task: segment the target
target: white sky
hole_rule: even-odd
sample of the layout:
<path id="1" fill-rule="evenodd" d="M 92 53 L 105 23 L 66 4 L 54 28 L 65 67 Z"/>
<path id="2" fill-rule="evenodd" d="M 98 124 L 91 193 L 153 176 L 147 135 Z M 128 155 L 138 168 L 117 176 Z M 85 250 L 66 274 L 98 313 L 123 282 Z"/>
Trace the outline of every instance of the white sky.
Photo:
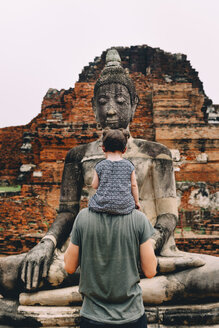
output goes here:
<path id="1" fill-rule="evenodd" d="M 219 90 L 218 86 L 219 74 L 218 58 L 219 54 L 219 0 L 214 0 L 0 0 L 0 106 L 1 114 L 0 127 L 26 124 L 40 112 L 43 98 L 49 88 L 66 89 L 73 87 L 83 67 L 93 60 L 95 56 L 100 56 L 103 50 L 113 46 L 147 45 L 153 47 L 158 47 L 167 52 L 186 54 L 192 65 L 198 71 L 206 93 L 215 104 L 219 104 Z"/>

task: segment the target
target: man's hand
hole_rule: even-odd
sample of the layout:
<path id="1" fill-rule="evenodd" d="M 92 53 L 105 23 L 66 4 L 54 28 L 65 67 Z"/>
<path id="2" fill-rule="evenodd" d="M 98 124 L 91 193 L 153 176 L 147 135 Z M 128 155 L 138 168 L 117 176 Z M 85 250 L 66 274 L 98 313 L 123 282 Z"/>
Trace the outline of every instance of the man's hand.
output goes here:
<path id="1" fill-rule="evenodd" d="M 48 239 L 43 239 L 40 243 L 36 245 L 33 249 L 28 252 L 24 259 L 22 266 L 21 274 L 21 278 L 24 283 L 27 290 L 30 290 L 38 288 L 43 278 L 47 278 L 49 268 L 52 260 L 52 256 L 55 249 L 55 246 L 52 240 Z"/>

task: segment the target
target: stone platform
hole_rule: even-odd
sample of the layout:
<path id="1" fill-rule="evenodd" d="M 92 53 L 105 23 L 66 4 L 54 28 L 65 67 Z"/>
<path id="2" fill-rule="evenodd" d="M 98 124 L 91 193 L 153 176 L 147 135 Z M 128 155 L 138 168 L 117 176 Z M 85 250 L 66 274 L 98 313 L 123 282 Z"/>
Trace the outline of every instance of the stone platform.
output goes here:
<path id="1" fill-rule="evenodd" d="M 69 306 L 58 307 L 46 306 L 20 306 L 17 301 L 4 299 L 0 299 L 0 327 L 35 327 L 47 327 L 51 328 L 56 327 L 79 327 L 80 318 L 79 314 L 80 310 L 80 305 L 71 307 Z M 148 320 L 148 328 L 171 328 L 178 327 L 176 328 L 191 327 L 204 327 L 219 328 L 219 302 L 214 302 L 216 303 L 179 305 L 147 306 L 145 308 Z"/>

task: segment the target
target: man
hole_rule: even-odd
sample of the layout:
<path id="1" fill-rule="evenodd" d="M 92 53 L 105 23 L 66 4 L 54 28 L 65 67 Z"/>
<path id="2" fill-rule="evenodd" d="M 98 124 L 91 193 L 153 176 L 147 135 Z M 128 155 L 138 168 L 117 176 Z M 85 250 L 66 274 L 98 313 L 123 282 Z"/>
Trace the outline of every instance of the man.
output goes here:
<path id="1" fill-rule="evenodd" d="M 110 327 L 116 325 L 116 327 L 146 327 L 146 317 L 144 311 L 141 289 L 138 284 L 140 280 L 138 270 L 139 259 L 143 272 L 147 278 L 152 278 L 156 273 L 157 262 L 150 238 L 153 234 L 154 230 L 144 214 L 137 210 L 125 215 L 113 215 L 105 213 L 96 213 L 86 208 L 79 213 L 74 224 L 71 236 L 71 241 L 64 256 L 65 268 L 68 273 L 74 273 L 80 263 L 80 292 L 83 296 L 83 303 L 81 311 L 81 328 Z"/>

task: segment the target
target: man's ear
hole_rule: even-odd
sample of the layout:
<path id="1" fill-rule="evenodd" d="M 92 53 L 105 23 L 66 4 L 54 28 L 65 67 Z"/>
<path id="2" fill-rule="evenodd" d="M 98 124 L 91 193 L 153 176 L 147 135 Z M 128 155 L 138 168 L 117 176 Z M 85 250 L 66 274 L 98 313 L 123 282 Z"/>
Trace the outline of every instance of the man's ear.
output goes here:
<path id="1" fill-rule="evenodd" d="M 136 108 L 139 102 L 139 97 L 136 95 L 133 102 L 132 107 L 132 109 L 131 122 L 132 120 L 133 119 Z"/>

